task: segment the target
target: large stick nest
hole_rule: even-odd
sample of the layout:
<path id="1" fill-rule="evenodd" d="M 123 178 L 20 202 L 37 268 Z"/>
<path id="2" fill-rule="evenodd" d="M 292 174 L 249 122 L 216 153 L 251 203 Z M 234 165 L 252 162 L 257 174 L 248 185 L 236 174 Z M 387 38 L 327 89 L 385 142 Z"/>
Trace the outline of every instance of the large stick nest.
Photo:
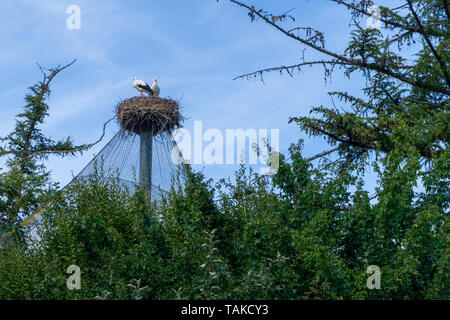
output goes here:
<path id="1" fill-rule="evenodd" d="M 138 134 L 146 132 L 150 132 L 154 135 L 180 127 L 180 123 L 182 118 L 179 112 L 179 105 L 175 100 L 149 96 L 144 97 L 135 97 L 124 100 L 117 107 L 117 117 L 122 131 L 127 132 L 132 132 Z"/>

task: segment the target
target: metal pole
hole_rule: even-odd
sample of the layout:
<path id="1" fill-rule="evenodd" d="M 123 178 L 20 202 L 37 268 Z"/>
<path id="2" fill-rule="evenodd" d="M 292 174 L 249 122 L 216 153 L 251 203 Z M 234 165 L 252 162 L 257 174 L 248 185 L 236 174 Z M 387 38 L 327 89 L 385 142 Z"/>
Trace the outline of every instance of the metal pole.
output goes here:
<path id="1" fill-rule="evenodd" d="M 140 186 L 144 186 L 145 190 L 149 193 L 150 200 L 151 200 L 152 170 L 152 131 L 148 132 L 144 132 L 140 134 L 140 161 L 139 178 L 139 182 Z"/>

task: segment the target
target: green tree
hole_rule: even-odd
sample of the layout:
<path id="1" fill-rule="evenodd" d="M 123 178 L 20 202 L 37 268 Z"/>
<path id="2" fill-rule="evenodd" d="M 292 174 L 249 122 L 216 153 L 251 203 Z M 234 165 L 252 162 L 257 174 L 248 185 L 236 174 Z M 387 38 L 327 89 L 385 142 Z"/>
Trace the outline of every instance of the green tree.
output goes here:
<path id="1" fill-rule="evenodd" d="M 414 1 L 408 0 L 402 5 L 395 8 L 380 7 L 382 30 L 375 28 L 366 28 L 362 25 L 370 15 L 368 8 L 373 5 L 373 1 L 355 1 L 331 0 L 337 4 L 349 9 L 352 19 L 351 40 L 343 52 L 335 52 L 325 47 L 325 34 L 308 27 L 283 27 L 289 20 L 296 21 L 289 13 L 275 15 L 236 0 L 229 1 L 248 10 L 252 21 L 259 19 L 272 26 L 278 31 L 289 38 L 323 55 L 324 59 L 313 61 L 306 61 L 290 66 L 273 67 L 242 75 L 236 78 L 262 77 L 264 73 L 277 71 L 291 75 L 302 67 L 318 65 L 323 66 L 326 78 L 331 76 L 336 67 L 341 67 L 348 77 L 359 71 L 368 84 L 362 88 L 362 97 L 356 97 L 344 92 L 329 92 L 349 107 L 342 111 L 322 106 L 314 108 L 310 111 L 319 114 L 319 118 L 307 117 L 292 117 L 289 121 L 298 123 L 305 131 L 315 136 L 325 136 L 331 145 L 338 145 L 332 152 L 337 151 L 349 161 L 357 161 L 366 159 L 368 153 L 372 151 L 383 157 L 395 150 L 406 156 L 413 150 L 419 153 L 421 159 L 432 165 L 434 160 L 444 155 L 449 143 L 448 137 L 450 80 L 449 75 L 449 39 L 448 35 L 449 9 L 447 1 L 443 0 Z"/>
<path id="2" fill-rule="evenodd" d="M 56 75 L 73 64 L 75 60 L 69 64 L 46 70 L 39 66 L 44 78 L 36 84 L 29 88 L 30 92 L 25 98 L 26 103 L 21 113 L 17 115 L 16 125 L 13 131 L 5 137 L 0 138 L 3 145 L 0 148 L 0 157 L 6 157 L 6 170 L 0 174 L 0 236 L 13 231 L 11 238 L 23 242 L 23 230 L 21 222 L 46 203 L 50 198 L 57 185 L 51 182 L 49 174 L 45 167 L 43 161 L 47 160 L 50 154 L 59 156 L 74 155 L 87 149 L 92 145 L 74 145 L 70 137 L 56 141 L 43 134 L 40 128 L 48 114 L 49 107 L 46 101 L 50 95 L 50 84 Z"/>
<path id="3" fill-rule="evenodd" d="M 323 66 L 326 78 L 331 77 L 333 71 L 339 68 L 349 77 L 358 72 L 366 80 L 359 97 L 345 92 L 329 92 L 330 96 L 339 98 L 341 108 L 319 106 L 311 110 L 317 117 L 293 117 L 289 119 L 311 135 L 324 137 L 335 148 L 305 160 L 298 150 L 291 153 L 292 163 L 282 165 L 274 180 L 288 201 L 293 219 L 297 221 L 297 227 L 293 232 L 293 239 L 303 264 L 311 278 L 306 296 L 326 298 L 352 297 L 399 298 L 449 297 L 448 287 L 449 279 L 443 276 L 449 267 L 448 237 L 449 161 L 448 143 L 449 115 L 449 39 L 448 35 L 449 7 L 446 0 L 406 1 L 396 8 L 380 7 L 381 29 L 362 26 L 371 14 L 368 9 L 374 2 L 333 0 L 337 4 L 349 9 L 352 21 L 351 40 L 342 53 L 327 49 L 324 33 L 308 27 L 293 27 L 294 18 L 289 12 L 277 15 L 236 0 L 229 1 L 247 10 L 252 21 L 259 20 L 268 24 L 285 36 L 321 54 L 323 58 L 315 61 L 302 61 L 293 65 L 269 68 L 243 75 L 237 78 L 263 77 L 266 72 L 281 72 L 293 76 L 294 72 L 306 66 Z M 384 281 L 382 290 L 371 292 L 364 290 L 364 266 L 375 263 L 381 267 Z M 377 193 L 369 198 L 362 188 L 362 174 L 374 155 L 372 166 L 379 176 Z M 309 161 L 326 156 L 337 151 L 341 157 L 317 170 L 310 167 Z M 415 191 L 421 180 L 425 191 Z M 435 278 L 441 279 L 446 285 L 439 285 Z M 358 191 L 349 193 L 351 186 Z M 362 277 L 355 283 L 353 277 Z"/>

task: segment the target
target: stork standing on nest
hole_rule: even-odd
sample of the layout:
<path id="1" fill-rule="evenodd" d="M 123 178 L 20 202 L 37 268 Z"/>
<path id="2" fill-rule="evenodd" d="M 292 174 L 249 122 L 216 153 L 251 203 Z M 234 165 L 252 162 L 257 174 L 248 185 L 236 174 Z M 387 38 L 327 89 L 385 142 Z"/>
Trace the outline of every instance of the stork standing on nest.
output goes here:
<path id="1" fill-rule="evenodd" d="M 155 76 L 153 79 L 152 87 L 151 88 L 153 92 L 153 96 L 155 97 L 159 97 L 160 89 L 157 83 L 157 80 Z"/>
<path id="2" fill-rule="evenodd" d="M 153 83 L 152 88 L 148 85 L 145 81 L 137 79 L 135 76 L 133 79 L 133 87 L 137 89 L 141 93 L 141 97 L 143 96 L 143 92 L 145 92 L 150 96 L 158 96 L 159 94 L 159 88 L 156 83 L 156 78 L 153 79 Z M 157 90 L 157 95 L 155 95 L 155 92 Z M 155 91 L 154 91 L 153 89 L 155 89 Z"/>

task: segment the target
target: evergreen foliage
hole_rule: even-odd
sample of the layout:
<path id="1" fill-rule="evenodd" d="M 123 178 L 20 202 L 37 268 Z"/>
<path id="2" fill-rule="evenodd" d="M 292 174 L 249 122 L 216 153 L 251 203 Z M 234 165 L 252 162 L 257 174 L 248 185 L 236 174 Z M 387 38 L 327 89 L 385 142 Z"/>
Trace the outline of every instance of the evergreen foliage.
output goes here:
<path id="1" fill-rule="evenodd" d="M 46 136 L 40 128 L 48 114 L 49 107 L 47 101 L 50 95 L 50 84 L 56 75 L 73 64 L 75 60 L 69 64 L 46 70 L 39 66 L 44 78 L 36 84 L 29 88 L 30 92 L 25 97 L 25 105 L 22 112 L 17 115 L 15 129 L 5 137 L 0 137 L 0 141 L 3 145 L 0 149 L 0 157 L 7 157 L 6 166 L 8 170 L 0 173 L 0 235 L 11 232 L 13 240 L 24 243 L 24 229 L 21 222 L 51 199 L 52 193 L 57 187 L 51 180 L 43 162 L 51 154 L 59 156 L 74 155 L 90 147 L 86 145 L 75 146 L 70 137 L 56 141 Z"/>

